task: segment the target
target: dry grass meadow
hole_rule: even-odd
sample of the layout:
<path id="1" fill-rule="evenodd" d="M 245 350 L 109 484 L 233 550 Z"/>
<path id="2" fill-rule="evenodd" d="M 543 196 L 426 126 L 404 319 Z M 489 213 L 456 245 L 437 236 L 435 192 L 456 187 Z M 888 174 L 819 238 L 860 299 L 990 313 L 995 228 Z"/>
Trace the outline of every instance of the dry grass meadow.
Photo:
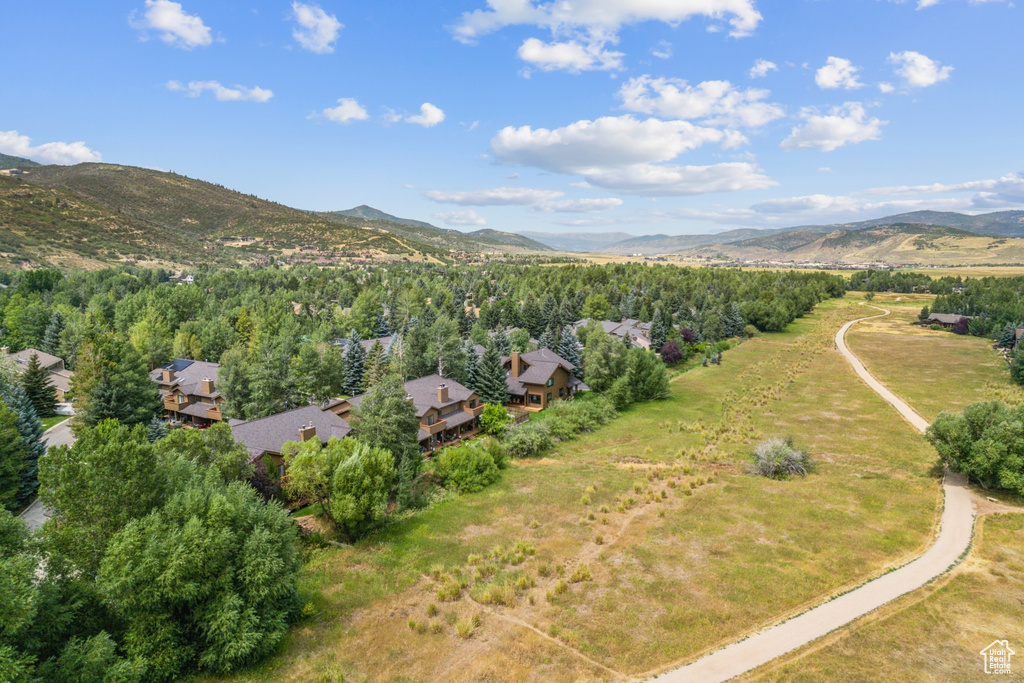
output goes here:
<path id="1" fill-rule="evenodd" d="M 941 496 L 934 452 L 921 437 L 858 380 L 833 347 L 833 334 L 844 321 L 866 314 L 857 297 L 827 302 L 783 333 L 762 335 L 726 353 L 722 366 L 697 367 L 674 378 L 669 400 L 634 407 L 597 432 L 565 444 L 545 458 L 515 462 L 499 483 L 482 492 L 441 500 L 353 547 L 317 550 L 302 572 L 301 589 L 309 601 L 305 616 L 269 660 L 229 678 L 233 681 L 537 681 L 587 681 L 633 679 L 653 675 L 858 584 L 919 553 L 931 540 Z M 805 479 L 777 483 L 747 474 L 749 455 L 758 439 L 789 435 L 818 465 Z"/>

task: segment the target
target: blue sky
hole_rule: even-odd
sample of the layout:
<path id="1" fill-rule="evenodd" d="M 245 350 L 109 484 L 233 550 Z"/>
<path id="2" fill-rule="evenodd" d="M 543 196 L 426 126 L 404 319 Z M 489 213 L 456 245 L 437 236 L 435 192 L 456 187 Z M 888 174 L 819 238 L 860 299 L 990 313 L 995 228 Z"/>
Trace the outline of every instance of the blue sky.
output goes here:
<path id="1" fill-rule="evenodd" d="M 332 210 L 363 204 L 452 228 L 566 232 L 692 233 L 856 220 L 923 208 L 972 212 L 1024 207 L 1024 138 L 1019 125 L 1024 102 L 1024 45 L 1020 9 L 1007 0 L 572 0 L 549 4 L 527 0 L 454 0 L 434 3 L 151 0 L 100 1 L 88 3 L 5 3 L 4 76 L 0 81 L 0 151 L 55 164 L 98 160 L 171 170 L 300 208 Z"/>

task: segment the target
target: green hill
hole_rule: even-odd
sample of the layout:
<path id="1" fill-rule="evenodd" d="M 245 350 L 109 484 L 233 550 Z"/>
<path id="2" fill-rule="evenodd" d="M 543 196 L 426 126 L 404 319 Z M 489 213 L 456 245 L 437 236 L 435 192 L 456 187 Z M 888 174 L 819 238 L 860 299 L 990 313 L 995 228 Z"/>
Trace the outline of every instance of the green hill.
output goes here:
<path id="1" fill-rule="evenodd" d="M 345 211 L 323 212 L 317 214 L 329 220 L 347 222 L 379 229 L 395 235 L 446 250 L 452 249 L 469 252 L 522 252 L 551 251 L 546 245 L 519 234 L 486 229 L 465 233 L 458 230 L 439 228 L 423 221 L 400 218 L 368 206 L 363 205 Z"/>
<path id="2" fill-rule="evenodd" d="M 23 169 L 34 168 L 42 166 L 36 162 L 23 158 L 0 153 L 0 169 L 22 168 Z"/>

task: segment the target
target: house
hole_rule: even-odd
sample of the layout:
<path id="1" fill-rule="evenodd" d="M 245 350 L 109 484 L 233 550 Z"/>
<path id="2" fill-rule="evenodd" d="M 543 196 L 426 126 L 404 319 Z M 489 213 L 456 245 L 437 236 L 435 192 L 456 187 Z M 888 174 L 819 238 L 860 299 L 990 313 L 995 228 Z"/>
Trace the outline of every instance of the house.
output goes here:
<path id="1" fill-rule="evenodd" d="M 385 336 L 383 337 L 366 339 L 361 341 L 360 344 L 364 351 L 368 353 L 374 342 L 379 340 L 383 347 L 384 353 L 388 352 L 394 339 L 394 336 Z M 348 339 L 344 338 L 333 338 L 330 345 L 337 346 L 341 346 L 343 351 L 347 348 L 348 343 Z"/>
<path id="2" fill-rule="evenodd" d="M 548 349 L 540 349 L 526 353 L 512 352 L 511 356 L 503 359 L 503 364 L 507 372 L 506 380 L 509 396 L 509 405 L 531 411 L 541 411 L 548 407 L 553 400 L 570 398 L 580 391 L 590 390 L 586 385 L 572 374 L 577 367 Z"/>
<path id="3" fill-rule="evenodd" d="M 230 421 L 231 427 L 235 441 L 246 446 L 251 456 L 251 463 L 270 456 L 279 476 L 284 475 L 285 467 L 282 453 L 284 444 L 288 442 L 304 442 L 315 438 L 325 445 L 330 438 L 344 438 L 352 431 L 347 421 L 329 410 L 314 406 L 304 406 L 266 417 L 248 421 Z"/>
<path id="4" fill-rule="evenodd" d="M 174 361 L 151 372 L 150 376 L 159 386 L 164 409 L 168 417 L 174 421 L 200 426 L 207 426 L 211 423 L 224 420 L 219 409 L 225 399 L 216 389 L 217 374 L 220 364 L 176 358 Z"/>
<path id="5" fill-rule="evenodd" d="M 621 322 L 607 321 L 597 321 L 606 333 L 622 340 L 628 335 L 633 346 L 637 346 L 646 349 L 650 349 L 650 335 L 651 323 L 645 323 L 635 319 L 627 318 Z M 593 320 L 586 318 L 573 323 L 572 328 L 578 333 L 580 329 L 587 327 Z"/>
<path id="6" fill-rule="evenodd" d="M 65 364 L 63 359 L 36 349 L 30 348 L 11 354 L 7 346 L 0 347 L 0 352 L 6 355 L 14 361 L 15 369 L 22 374 L 28 367 L 33 355 L 37 356 L 40 366 L 49 374 L 49 383 L 55 387 L 57 402 L 65 402 L 67 395 L 70 391 L 70 382 L 74 375 L 72 371 L 65 369 Z"/>
<path id="7" fill-rule="evenodd" d="M 933 324 L 937 324 L 947 329 L 951 328 L 962 318 L 966 318 L 969 322 L 974 316 L 967 316 L 956 314 L 932 313 L 928 317 L 925 323 L 929 325 Z"/>
<path id="8" fill-rule="evenodd" d="M 428 452 L 452 442 L 474 436 L 479 430 L 479 417 L 483 410 L 484 404 L 477 393 L 455 381 L 435 374 L 406 382 L 404 386 L 408 398 L 414 405 L 420 425 L 418 439 L 422 449 Z M 347 418 L 353 408 L 358 407 L 366 394 L 347 399 L 338 399 L 329 403 L 325 409 L 333 412 L 340 417 Z"/>

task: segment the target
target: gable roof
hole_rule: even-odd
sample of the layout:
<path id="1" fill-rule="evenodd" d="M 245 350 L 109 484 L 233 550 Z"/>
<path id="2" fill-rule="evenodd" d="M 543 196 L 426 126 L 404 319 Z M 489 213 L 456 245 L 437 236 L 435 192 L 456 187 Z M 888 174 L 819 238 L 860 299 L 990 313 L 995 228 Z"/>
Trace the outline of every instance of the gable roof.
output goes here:
<path id="1" fill-rule="evenodd" d="M 351 428 L 348 422 L 329 411 L 323 410 L 317 406 L 305 406 L 255 420 L 235 424 L 231 426 L 236 442 L 243 443 L 254 458 L 258 457 L 267 452 L 280 454 L 284 443 L 291 441 L 298 441 L 300 429 L 311 424 L 316 428 L 316 435 L 324 444 L 330 437 L 343 438 L 350 433 Z"/>
<path id="2" fill-rule="evenodd" d="M 219 397 L 220 393 L 216 391 L 216 384 L 219 367 L 218 363 L 180 359 L 176 359 L 171 362 L 149 373 L 151 379 L 161 385 L 162 390 L 168 390 L 176 384 L 182 393 L 186 395 L 193 395 L 211 398 Z M 213 380 L 215 384 L 215 390 L 213 394 L 202 393 L 201 388 L 201 382 L 205 379 Z M 162 373 L 166 368 L 173 372 L 173 383 L 164 383 Z"/>
<path id="3" fill-rule="evenodd" d="M 518 355 L 520 359 L 529 366 L 516 377 L 506 376 L 506 382 L 509 392 L 515 395 L 522 395 L 525 391 L 525 384 L 544 385 L 551 378 L 559 367 L 571 374 L 577 367 L 549 349 L 544 348 Z M 511 357 L 502 358 L 503 365 L 511 362 Z"/>
<path id="4" fill-rule="evenodd" d="M 412 400 L 416 408 L 416 417 L 422 417 L 429 409 L 439 409 L 468 400 L 475 395 L 474 391 L 452 379 L 444 378 L 437 373 L 420 378 L 408 381 L 404 385 L 405 391 Z M 336 399 L 330 402 L 325 409 L 329 409 L 346 400 L 352 408 L 358 407 L 366 396 L 366 393 L 346 399 Z M 437 390 L 442 385 L 446 385 L 448 389 L 449 400 L 442 403 L 438 399 Z"/>
<path id="5" fill-rule="evenodd" d="M 971 320 L 973 316 L 968 316 L 956 314 L 932 313 L 927 320 L 938 322 L 944 324 L 955 324 L 960 318 L 964 318 Z"/>
<path id="6" fill-rule="evenodd" d="M 9 355 L 16 364 L 20 371 L 24 371 L 29 365 L 32 355 L 37 355 L 40 366 L 44 369 L 48 369 L 59 363 L 63 368 L 63 359 L 39 350 L 31 348 L 27 348 Z"/>

